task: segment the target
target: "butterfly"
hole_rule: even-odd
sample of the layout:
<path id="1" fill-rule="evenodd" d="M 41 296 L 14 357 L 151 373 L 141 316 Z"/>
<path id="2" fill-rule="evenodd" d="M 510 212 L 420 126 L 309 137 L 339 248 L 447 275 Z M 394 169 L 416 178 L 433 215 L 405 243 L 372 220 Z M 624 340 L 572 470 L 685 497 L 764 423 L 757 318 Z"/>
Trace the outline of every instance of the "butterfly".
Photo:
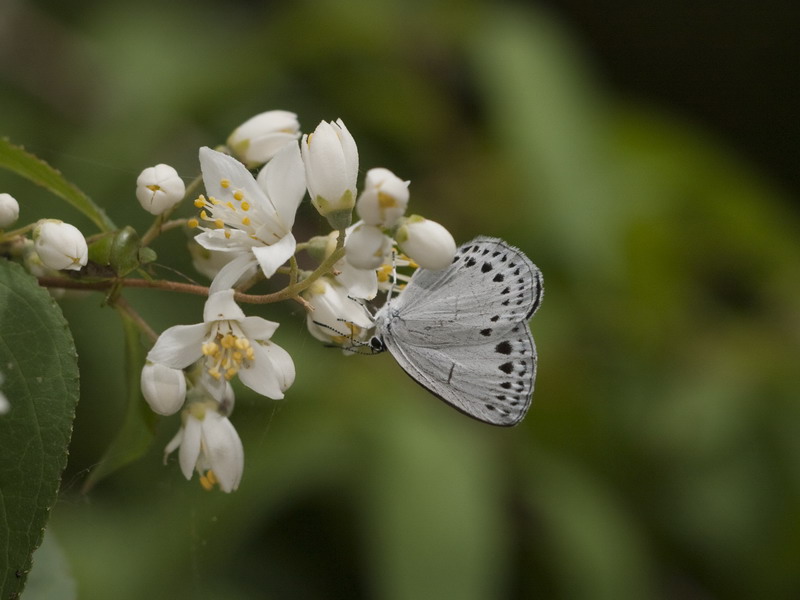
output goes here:
<path id="1" fill-rule="evenodd" d="M 376 353 L 387 349 L 409 376 L 440 399 L 469 416 L 486 423 L 499 426 L 513 426 L 523 419 L 531 403 L 537 365 L 537 354 L 528 321 L 540 305 L 543 294 L 543 281 L 541 271 L 518 249 L 497 238 L 479 237 L 458 248 L 450 266 L 440 271 L 418 269 L 400 295 L 390 299 L 375 315 L 375 335 L 369 344 Z"/>

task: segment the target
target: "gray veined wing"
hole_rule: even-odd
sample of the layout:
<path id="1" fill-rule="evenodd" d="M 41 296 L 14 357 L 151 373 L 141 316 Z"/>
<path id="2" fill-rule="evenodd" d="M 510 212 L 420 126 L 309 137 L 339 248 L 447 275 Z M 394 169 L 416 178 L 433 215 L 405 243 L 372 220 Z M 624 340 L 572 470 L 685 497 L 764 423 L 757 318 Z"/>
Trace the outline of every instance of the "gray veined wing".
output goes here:
<path id="1" fill-rule="evenodd" d="M 528 319 L 539 306 L 543 292 L 541 272 L 521 251 L 496 238 L 480 237 L 459 247 L 451 266 L 441 271 L 418 270 L 404 291 L 392 303 L 392 325 L 395 335 L 410 343 L 435 347 L 457 343 L 465 344 L 480 343 L 496 340 L 515 325 Z"/>
<path id="2" fill-rule="evenodd" d="M 441 399 L 460 411 L 480 421 L 499 426 L 511 426 L 521 421 L 530 406 L 536 372 L 537 360 L 535 346 L 527 323 L 523 322 L 511 328 L 503 339 L 466 346 L 446 346 L 434 348 L 410 345 L 391 336 L 384 338 L 386 346 L 403 369 L 415 380 Z"/>

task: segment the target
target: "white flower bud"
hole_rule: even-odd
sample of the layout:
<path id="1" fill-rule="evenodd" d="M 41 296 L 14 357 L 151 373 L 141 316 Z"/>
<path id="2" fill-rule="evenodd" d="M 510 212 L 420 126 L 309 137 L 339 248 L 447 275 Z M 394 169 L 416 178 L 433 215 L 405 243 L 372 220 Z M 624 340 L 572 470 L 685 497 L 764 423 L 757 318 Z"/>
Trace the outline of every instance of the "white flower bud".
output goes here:
<path id="1" fill-rule="evenodd" d="M 234 130 L 227 140 L 227 145 L 236 156 L 249 166 L 254 166 L 268 162 L 284 146 L 300 137 L 299 131 L 300 127 L 296 113 L 280 110 L 272 110 L 257 115 L 246 121 Z"/>
<path id="2" fill-rule="evenodd" d="M 144 397 L 153 411 L 162 415 L 170 415 L 175 413 L 183 406 L 186 395 L 186 383 L 183 371 L 179 369 L 174 369 L 161 364 L 147 362 L 141 371 L 141 390 Z"/>
<path id="3" fill-rule="evenodd" d="M 366 175 L 364 188 L 357 202 L 357 211 L 359 216 L 365 223 L 390 229 L 405 212 L 408 204 L 409 196 L 408 186 L 410 182 L 402 180 L 386 168 L 375 168 L 369 170 Z"/>
<path id="4" fill-rule="evenodd" d="M 354 267 L 367 270 L 377 269 L 383 264 L 392 247 L 392 242 L 378 227 L 361 223 L 354 227 L 352 231 L 348 233 L 345 245 L 345 256 L 348 263 Z"/>
<path id="5" fill-rule="evenodd" d="M 358 155 L 356 143 L 340 118 L 336 123 L 321 122 L 312 134 L 303 136 L 301 144 L 302 157 L 306 170 L 306 183 L 312 203 L 321 215 L 326 217 L 334 229 L 343 229 L 350 225 L 352 212 L 356 197 L 356 183 L 358 171 Z"/>
<path id="6" fill-rule="evenodd" d="M 42 220 L 34 230 L 34 238 L 35 248 L 44 265 L 55 270 L 79 270 L 88 263 L 88 248 L 85 238 L 78 229 L 71 225 L 57 220 Z"/>
<path id="7" fill-rule="evenodd" d="M 456 251 L 456 244 L 451 234 L 440 224 L 417 215 L 412 215 L 398 228 L 395 238 L 403 252 L 423 268 L 431 270 L 442 270 L 451 264 Z"/>
<path id="8" fill-rule="evenodd" d="M 347 289 L 332 282 L 326 277 L 322 277 L 313 283 L 303 295 L 313 309 L 307 313 L 307 326 L 310 333 L 318 340 L 347 347 L 352 346 L 354 341 L 366 342 L 371 336 L 371 331 L 374 325 L 372 318 L 364 306 L 360 302 L 348 297 Z"/>
<path id="9" fill-rule="evenodd" d="M 185 184 L 173 167 L 165 164 L 158 165 L 144 169 L 137 179 L 136 196 L 143 208 L 153 215 L 159 215 L 172 208 L 183 199 L 185 192 Z"/>
<path id="10" fill-rule="evenodd" d="M 0 193 L 0 229 L 4 229 L 14 224 L 18 218 L 19 214 L 19 206 L 17 200 L 7 193 Z"/>

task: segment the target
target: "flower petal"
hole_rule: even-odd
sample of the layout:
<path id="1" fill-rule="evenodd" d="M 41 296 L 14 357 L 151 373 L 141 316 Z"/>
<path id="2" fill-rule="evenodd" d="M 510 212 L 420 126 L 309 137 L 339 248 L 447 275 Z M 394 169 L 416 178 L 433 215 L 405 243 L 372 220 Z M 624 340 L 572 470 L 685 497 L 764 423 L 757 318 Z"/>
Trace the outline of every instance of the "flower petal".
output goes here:
<path id="1" fill-rule="evenodd" d="M 206 230 L 196 235 L 195 240 L 203 247 L 209 250 L 213 250 L 227 252 L 243 252 L 248 250 L 253 246 L 258 245 L 260 242 L 251 238 L 245 231 L 235 229 L 221 230 L 223 229 Z M 226 236 L 226 230 L 230 234 L 230 238 Z"/>
<path id="2" fill-rule="evenodd" d="M 254 255 L 250 252 L 237 257 L 221 268 L 211 283 L 209 291 L 211 294 L 235 287 L 241 281 L 247 279 L 250 271 L 255 274 L 255 268 L 258 264 Z"/>
<path id="3" fill-rule="evenodd" d="M 253 247 L 252 251 L 256 258 L 264 274 L 267 278 L 271 277 L 277 270 L 281 266 L 295 253 L 296 245 L 296 240 L 292 234 L 288 233 L 277 242 L 269 246 Z"/>
<path id="4" fill-rule="evenodd" d="M 338 283 L 346 288 L 349 296 L 361 299 L 372 299 L 377 295 L 378 289 L 378 281 L 376 272 L 372 270 L 359 269 L 351 265 L 345 260 L 340 260 L 334 267 L 341 272 L 334 278 Z"/>
<path id="5" fill-rule="evenodd" d="M 273 343 L 253 344 L 255 358 L 251 367 L 239 371 L 239 378 L 246 385 L 258 393 L 272 399 L 282 399 L 284 396 L 283 392 L 291 386 L 295 378 L 295 367 L 290 355 L 281 347 Z"/>
<path id="6" fill-rule="evenodd" d="M 256 340 L 265 341 L 270 339 L 279 326 L 279 323 L 273 322 L 257 316 L 249 316 L 240 320 L 239 324 L 246 337 L 251 340 Z"/>
<path id="7" fill-rule="evenodd" d="M 153 347 L 147 355 L 147 360 L 154 363 L 158 363 L 174 369 L 183 369 L 199 359 L 202 355 L 201 345 L 208 333 L 208 326 L 204 323 L 189 325 L 181 325 L 170 327 L 161 334 Z"/>
<path id="8" fill-rule="evenodd" d="M 257 182 L 271 201 L 277 212 L 278 218 L 286 228 L 286 231 L 291 231 L 297 209 L 305 194 L 306 190 L 305 170 L 298 144 L 290 143 L 280 150 L 260 172 L 257 178 Z"/>
<path id="9" fill-rule="evenodd" d="M 179 451 L 179 463 L 183 474 L 188 481 L 191 477 L 200 455 L 202 426 L 201 421 L 190 415 L 186 420 L 183 428 L 184 430 L 183 437 Z"/>
<path id="10" fill-rule="evenodd" d="M 238 486 L 243 472 L 244 453 L 242 443 L 232 423 L 225 417 L 215 412 L 207 412 L 203 424 L 203 433 L 204 451 L 211 469 L 214 473 L 222 491 L 227 492 L 234 491 Z"/>
<path id="11" fill-rule="evenodd" d="M 213 321 L 226 320 L 239 320 L 245 317 L 244 313 L 234 300 L 234 290 L 230 289 L 225 289 L 211 294 L 206 302 L 204 309 L 204 321 L 206 324 Z"/>
<path id="12" fill-rule="evenodd" d="M 259 208 L 269 215 L 276 215 L 274 207 L 258 185 L 255 179 L 242 163 L 230 156 L 203 146 L 199 152 L 202 174 L 206 191 L 209 196 L 220 198 L 226 197 L 229 193 L 228 188 L 223 188 L 221 182 L 226 179 L 232 187 L 241 191 L 250 204 Z"/>

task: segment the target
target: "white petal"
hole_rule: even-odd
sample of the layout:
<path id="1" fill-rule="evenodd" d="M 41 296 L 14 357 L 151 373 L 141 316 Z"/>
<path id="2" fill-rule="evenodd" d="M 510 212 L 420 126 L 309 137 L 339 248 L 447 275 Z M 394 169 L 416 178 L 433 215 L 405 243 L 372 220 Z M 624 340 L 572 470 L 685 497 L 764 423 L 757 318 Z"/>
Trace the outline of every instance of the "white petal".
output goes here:
<path id="1" fill-rule="evenodd" d="M 245 317 L 244 313 L 234 300 L 234 290 L 230 289 L 225 289 L 211 294 L 206 302 L 204 309 L 204 323 L 221 320 L 239 320 Z"/>
<path id="2" fill-rule="evenodd" d="M 277 270 L 277 269 L 288 261 L 290 257 L 294 255 L 296 247 L 296 240 L 292 234 L 288 233 L 277 242 L 269 246 L 253 247 L 252 251 L 256 258 L 264 274 L 267 278 L 271 277 Z"/>
<path id="3" fill-rule="evenodd" d="M 340 129 L 340 140 L 347 170 L 347 176 L 350 183 L 350 189 L 355 190 L 358 172 L 358 163 L 359 165 L 357 146 L 353 137 L 340 118 L 336 122 Z"/>
<path id="4" fill-rule="evenodd" d="M 242 281 L 248 279 L 249 272 L 255 273 L 255 268 L 258 264 L 254 255 L 250 252 L 237 257 L 221 268 L 211 283 L 209 291 L 211 294 L 235 287 Z"/>
<path id="5" fill-rule="evenodd" d="M 179 463 L 183 474 L 187 480 L 191 478 L 199 457 L 201 449 L 201 440 L 202 426 L 201 421 L 190 415 L 186 420 L 184 427 L 183 439 L 180 446 L 179 453 Z"/>
<path id="6" fill-rule="evenodd" d="M 245 231 L 234 229 L 228 229 L 229 237 L 225 236 L 225 231 L 221 229 L 204 231 L 195 236 L 195 240 L 203 247 L 209 250 L 214 250 L 226 252 L 243 252 L 254 246 L 259 244 L 258 240 L 252 239 Z"/>
<path id="7" fill-rule="evenodd" d="M 202 355 L 201 345 L 208 333 L 208 326 L 204 323 L 199 324 L 174 326 L 162 332 L 154 346 L 147 355 L 147 360 L 154 363 L 159 363 L 174 369 L 182 369 L 199 359 Z"/>
<path id="8" fill-rule="evenodd" d="M 201 167 L 205 188 L 208 195 L 219 198 L 224 198 L 230 193 L 229 189 L 237 189 L 242 191 L 245 198 L 253 205 L 274 213 L 270 203 L 252 175 L 241 162 L 230 156 L 203 146 L 199 152 Z M 229 180 L 231 188 L 223 188 L 221 184 L 222 180 Z"/>
<path id="9" fill-rule="evenodd" d="M 337 262 L 336 267 L 341 272 L 336 277 L 336 281 L 347 289 L 348 295 L 355 298 L 364 299 L 372 299 L 377 295 L 378 289 L 378 281 L 376 272 L 373 270 L 366 270 L 355 268 L 344 260 Z"/>
<path id="10" fill-rule="evenodd" d="M 275 156 L 260 172 L 257 178 L 258 183 L 271 201 L 277 212 L 278 218 L 285 227 L 287 232 L 292 230 L 297 209 L 305 194 L 306 189 L 305 170 L 298 144 L 294 142 L 281 149 Z"/>
<path id="11" fill-rule="evenodd" d="M 237 489 L 242 476 L 244 456 L 242 443 L 232 423 L 226 418 L 214 412 L 207 412 L 203 424 L 203 432 L 204 450 L 207 456 L 207 460 L 219 483 L 220 489 L 225 492 L 230 492 Z"/>
<path id="12" fill-rule="evenodd" d="M 166 465 L 168 456 L 173 452 L 180 446 L 183 439 L 184 430 L 181 426 L 178 431 L 174 437 L 170 441 L 165 448 L 163 461 Z"/>
<path id="13" fill-rule="evenodd" d="M 259 340 L 264 341 L 269 340 L 277 329 L 279 324 L 257 316 L 249 316 L 240 320 L 239 324 L 246 337 L 251 340 Z"/>
<path id="14" fill-rule="evenodd" d="M 266 352 L 279 379 L 281 390 L 285 392 L 294 383 L 296 375 L 295 366 L 290 354 L 280 346 L 274 343 L 270 342 L 266 344 L 259 344 L 260 348 Z"/>
<path id="15" fill-rule="evenodd" d="M 293 361 L 287 352 L 278 346 L 269 342 L 265 344 L 253 344 L 255 358 L 251 367 L 239 371 L 238 376 L 243 383 L 258 393 L 272 399 L 280 399 L 284 397 L 283 392 L 293 383 L 295 376 L 295 370 Z"/>

